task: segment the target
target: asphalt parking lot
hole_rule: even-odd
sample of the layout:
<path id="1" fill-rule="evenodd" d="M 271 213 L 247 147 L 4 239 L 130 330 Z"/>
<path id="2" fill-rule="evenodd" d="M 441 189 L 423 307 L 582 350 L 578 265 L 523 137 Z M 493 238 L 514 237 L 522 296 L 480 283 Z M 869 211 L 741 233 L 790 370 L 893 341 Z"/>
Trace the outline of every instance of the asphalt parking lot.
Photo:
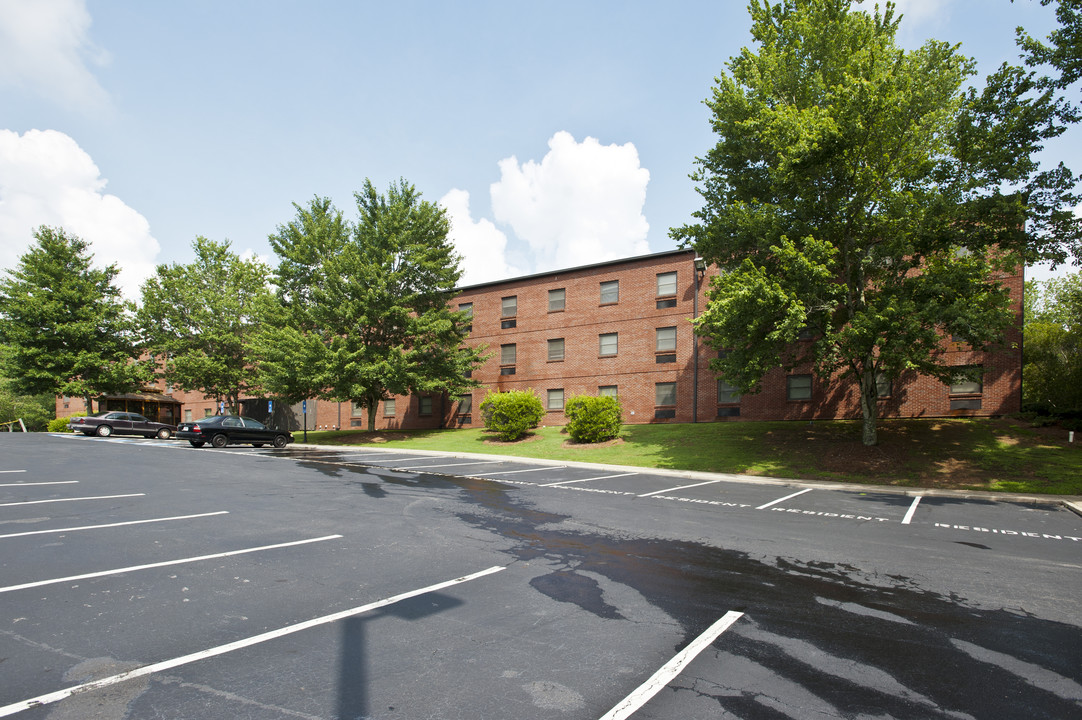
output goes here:
<path id="1" fill-rule="evenodd" d="M 1059 504 L 752 481 L 722 476 L 386 451 L 377 448 L 199 449 L 169 441 L 71 436 L 0 436 L 0 715 L 39 718 L 539 718 L 1072 717 L 1082 713 L 1081 517 Z"/>

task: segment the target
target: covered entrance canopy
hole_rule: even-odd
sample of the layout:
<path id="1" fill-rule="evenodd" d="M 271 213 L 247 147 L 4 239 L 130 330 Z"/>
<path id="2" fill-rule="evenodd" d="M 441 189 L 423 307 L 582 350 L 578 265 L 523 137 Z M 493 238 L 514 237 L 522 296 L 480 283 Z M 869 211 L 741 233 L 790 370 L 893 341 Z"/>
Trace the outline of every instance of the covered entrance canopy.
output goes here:
<path id="1" fill-rule="evenodd" d="M 180 416 L 181 403 L 168 394 L 148 393 L 132 393 L 101 397 L 98 402 L 99 411 L 118 411 L 138 413 L 152 421 L 174 425 L 178 423 Z"/>

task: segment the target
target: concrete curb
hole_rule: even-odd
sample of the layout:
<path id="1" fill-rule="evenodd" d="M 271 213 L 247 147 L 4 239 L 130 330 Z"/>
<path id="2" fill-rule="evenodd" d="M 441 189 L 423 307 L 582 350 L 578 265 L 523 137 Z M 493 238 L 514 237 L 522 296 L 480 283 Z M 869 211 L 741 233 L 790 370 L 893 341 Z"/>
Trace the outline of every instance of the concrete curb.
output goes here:
<path id="1" fill-rule="evenodd" d="M 903 496 L 944 497 L 1002 502 L 1061 505 L 1082 517 L 1082 500 L 1076 496 L 1044 495 L 1028 495 L 998 492 L 928 488 L 916 488 L 755 476 L 737 474 L 617 465 L 571 461 L 559 461 L 506 455 L 426 450 L 411 450 L 364 445 L 294 445 L 293 450 L 339 451 L 360 448 L 395 454 L 403 454 L 478 460 L 519 461 L 554 467 L 574 467 L 586 469 L 617 472 L 649 472 L 650 474 L 703 481 L 714 480 L 751 484 L 899 495 Z"/>

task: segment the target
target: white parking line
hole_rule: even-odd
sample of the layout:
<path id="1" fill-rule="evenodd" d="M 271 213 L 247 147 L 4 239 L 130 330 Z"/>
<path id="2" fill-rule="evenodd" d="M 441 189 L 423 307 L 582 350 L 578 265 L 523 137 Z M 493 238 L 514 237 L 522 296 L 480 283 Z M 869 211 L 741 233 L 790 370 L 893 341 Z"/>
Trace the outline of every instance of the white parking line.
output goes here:
<path id="1" fill-rule="evenodd" d="M 762 510 L 790 499 L 811 491 L 812 488 L 808 488 L 778 499 L 755 508 L 758 510 Z"/>
<path id="2" fill-rule="evenodd" d="M 742 612 L 730 611 L 655 673 L 649 680 L 634 691 L 598 720 L 624 720 L 632 715 L 670 681 L 674 678 L 700 653 L 742 616 Z"/>
<path id="3" fill-rule="evenodd" d="M 0 473 L 21 473 L 28 472 L 24 469 L 20 469 L 22 470 L 0 470 Z"/>
<path id="4" fill-rule="evenodd" d="M 554 471 L 563 469 L 567 466 L 557 466 L 555 467 L 544 467 L 515 470 L 486 473 L 484 475 L 495 475 L 512 474 L 532 472 L 543 471 L 547 470 Z"/>
<path id="5" fill-rule="evenodd" d="M 30 709 L 57 702 L 73 695 L 107 687 L 133 678 L 146 676 L 248 647 L 295 633 L 381 608 L 415 597 L 474 580 L 504 570 L 502 566 L 494 566 L 480 572 L 410 591 L 365 605 L 306 621 L 209 649 L 132 670 L 19 702 L 0 707 L 0 717 L 5 717 Z"/>
<path id="6" fill-rule="evenodd" d="M 229 511 L 217 511 L 208 513 L 180 516 L 130 521 L 107 524 L 32 531 L 0 535 L 0 539 L 20 537 L 43 534 L 71 532 L 94 529 L 111 528 L 125 526 L 158 522 L 192 519 L 227 514 Z"/>
<path id="7" fill-rule="evenodd" d="M 396 470 L 409 470 L 434 468 L 455 467 L 460 466 L 473 465 L 496 464 L 505 461 L 475 461 L 473 462 L 447 464 L 442 464 L 422 466 L 399 466 L 392 469 Z"/>
<path id="8" fill-rule="evenodd" d="M 194 557 L 115 569 L 79 575 L 40 581 L 5 587 L 0 587 L 0 593 L 4 593 L 24 589 L 54 584 L 143 570 L 234 556 L 267 550 L 296 546 L 335 539 L 343 537 L 342 535 L 331 535 L 323 537 L 244 549 Z"/>
<path id="9" fill-rule="evenodd" d="M 94 500 L 111 499 L 133 497 L 145 496 L 145 493 L 136 493 L 132 494 L 127 494 L 104 496 L 66 498 L 42 500 L 26 501 L 7 503 L 0 503 L 0 507 L 7 507 L 25 505 L 52 503 L 87 500 Z"/>
<path id="10" fill-rule="evenodd" d="M 70 481 L 59 481 L 37 482 L 26 482 L 8 483 L 0 484 L 0 487 L 18 487 L 41 486 L 49 485 L 72 484 L 76 484 L 81 481 L 72 480 Z"/>
<path id="11" fill-rule="evenodd" d="M 910 524 L 912 519 L 919 504 L 923 496 L 916 496 L 906 514 L 900 524 Z"/>
<path id="12" fill-rule="evenodd" d="M 628 476 L 640 474 L 636 472 L 628 472 L 630 473 L 615 474 L 582 479 L 556 482 L 540 485 L 540 487 L 551 487 L 586 482 Z"/>
<path id="13" fill-rule="evenodd" d="M 722 480 L 713 480 L 704 482 L 661 490 L 649 493 L 638 495 L 637 497 L 643 498 L 655 495 L 673 492 L 722 482 Z"/>

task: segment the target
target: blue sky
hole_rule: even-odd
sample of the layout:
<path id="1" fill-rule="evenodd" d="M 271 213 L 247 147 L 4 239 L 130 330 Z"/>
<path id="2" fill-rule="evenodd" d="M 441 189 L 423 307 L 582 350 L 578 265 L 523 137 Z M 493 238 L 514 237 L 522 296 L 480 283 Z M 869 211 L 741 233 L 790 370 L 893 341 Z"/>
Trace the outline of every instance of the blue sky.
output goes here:
<path id="1" fill-rule="evenodd" d="M 402 176 L 449 210 L 469 283 L 674 248 L 668 228 L 686 223 L 700 202 L 687 173 L 714 142 L 703 101 L 728 59 L 751 41 L 744 1 L 515 1 L 410 2 L 239 0 L 144 2 L 136 0 L 0 0 L 0 268 L 14 267 L 38 224 L 61 225 L 92 242 L 98 261 L 120 263 L 124 290 L 131 298 L 158 262 L 189 262 L 195 236 L 232 241 L 235 250 L 273 260 L 266 237 L 295 216 L 292 204 L 327 195 L 351 218 L 355 217 L 353 194 L 368 177 L 382 190 Z M 900 41 L 911 48 L 931 37 L 960 44 L 984 73 L 1017 56 L 1013 30 L 1018 24 L 1043 37 L 1053 26 L 1052 13 L 1034 0 L 904 0 Z M 1074 129 L 1046 154 L 1082 170 L 1081 128 Z"/>

